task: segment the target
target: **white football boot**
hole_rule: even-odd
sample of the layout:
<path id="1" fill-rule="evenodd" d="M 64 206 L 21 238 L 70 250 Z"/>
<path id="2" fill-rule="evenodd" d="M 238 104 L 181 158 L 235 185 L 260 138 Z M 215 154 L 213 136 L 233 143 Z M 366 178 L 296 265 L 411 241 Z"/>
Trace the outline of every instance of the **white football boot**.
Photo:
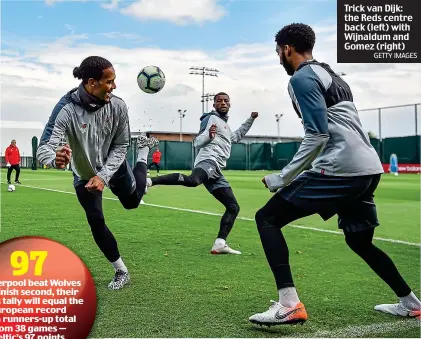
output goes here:
<path id="1" fill-rule="evenodd" d="M 421 310 L 410 310 L 403 306 L 402 302 L 398 302 L 400 303 L 392 304 L 385 304 L 375 305 L 374 309 L 381 312 L 389 314 L 394 315 L 405 317 L 415 317 L 419 319 L 421 318 Z"/>
<path id="2" fill-rule="evenodd" d="M 269 326 L 275 325 L 304 323 L 308 318 L 306 310 L 303 303 L 299 302 L 295 307 L 285 307 L 279 302 L 271 300 L 272 304 L 266 312 L 260 313 L 255 314 L 249 317 L 249 321 L 255 324 Z"/>
<path id="3" fill-rule="evenodd" d="M 130 274 L 121 270 L 117 270 L 115 273 L 113 280 L 109 283 L 108 288 L 112 290 L 118 290 L 122 288 L 130 282 Z"/>
<path id="4" fill-rule="evenodd" d="M 140 148 L 148 147 L 149 149 L 150 150 L 159 144 L 159 141 L 154 137 L 152 137 L 148 138 L 148 137 L 144 135 L 140 135 L 137 139 L 137 147 Z"/>
<path id="5" fill-rule="evenodd" d="M 242 253 L 241 252 L 233 249 L 228 246 L 228 244 L 222 245 L 224 246 L 219 246 L 216 244 L 214 244 L 211 250 L 211 254 L 234 254 L 238 255 Z"/>
<path id="6" fill-rule="evenodd" d="M 151 178 L 147 178 L 146 181 L 146 192 L 148 188 L 152 186 L 152 182 Z"/>
<path id="7" fill-rule="evenodd" d="M 149 153 L 151 149 L 159 144 L 159 141 L 154 137 L 152 137 L 148 138 L 148 137 L 144 135 L 140 135 L 137 139 L 137 145 L 138 149 L 142 149 L 146 147 L 148 148 Z M 148 189 L 151 185 L 151 181 L 148 177 L 147 180 L 144 195 L 148 194 Z M 148 169 L 147 176 L 149 175 L 149 171 Z M 145 161 L 147 160 L 146 158 Z"/>

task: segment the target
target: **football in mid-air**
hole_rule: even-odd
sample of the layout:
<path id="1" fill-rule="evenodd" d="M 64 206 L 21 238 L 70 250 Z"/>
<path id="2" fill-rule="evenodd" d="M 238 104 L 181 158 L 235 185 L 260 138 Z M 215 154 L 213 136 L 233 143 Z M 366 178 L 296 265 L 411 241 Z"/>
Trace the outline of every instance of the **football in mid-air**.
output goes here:
<path id="1" fill-rule="evenodd" d="M 164 74 L 159 67 L 150 65 L 143 68 L 138 74 L 137 79 L 138 85 L 142 91 L 146 93 L 153 94 L 158 92 L 164 87 L 166 79 Z"/>

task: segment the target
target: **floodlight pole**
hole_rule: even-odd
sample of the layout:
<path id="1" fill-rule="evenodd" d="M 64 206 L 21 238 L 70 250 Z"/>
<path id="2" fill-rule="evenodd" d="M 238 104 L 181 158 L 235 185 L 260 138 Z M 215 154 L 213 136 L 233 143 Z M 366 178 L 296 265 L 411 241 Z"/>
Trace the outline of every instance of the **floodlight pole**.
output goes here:
<path id="1" fill-rule="evenodd" d="M 217 72 L 218 74 L 219 70 L 202 66 L 200 67 L 190 67 L 190 73 L 188 74 L 197 75 L 201 75 L 202 77 L 202 101 L 201 99 L 202 105 L 202 114 L 204 114 L 204 105 L 205 99 L 204 101 L 205 93 L 204 95 L 205 81 L 205 76 L 209 76 L 218 77 Z"/>
<path id="2" fill-rule="evenodd" d="M 275 114 L 277 125 L 277 133 L 278 141 L 280 141 L 280 120 L 283 115 L 282 113 L 280 114 Z"/>
<path id="3" fill-rule="evenodd" d="M 180 143 L 182 140 L 182 120 L 185 116 L 186 115 L 185 113 L 187 110 L 178 109 L 179 116 L 180 122 Z"/>
<path id="4" fill-rule="evenodd" d="M 206 101 L 206 112 L 208 112 L 208 102 L 216 95 L 213 93 L 208 93 L 202 96 L 202 101 Z"/>

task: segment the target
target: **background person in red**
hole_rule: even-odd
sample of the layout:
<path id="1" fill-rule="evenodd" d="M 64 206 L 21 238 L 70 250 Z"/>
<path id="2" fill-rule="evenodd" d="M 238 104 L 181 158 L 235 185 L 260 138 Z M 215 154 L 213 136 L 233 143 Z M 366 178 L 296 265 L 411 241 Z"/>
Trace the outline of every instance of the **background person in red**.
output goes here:
<path id="1" fill-rule="evenodd" d="M 7 164 L 6 166 L 8 167 L 7 178 L 8 184 L 12 184 L 10 180 L 13 169 L 15 169 L 16 172 L 15 177 L 15 183 L 17 184 L 21 184 L 19 180 L 20 170 L 20 155 L 18 147 L 16 145 L 16 140 L 12 140 L 10 146 L 6 147 L 5 158 Z"/>
<path id="2" fill-rule="evenodd" d="M 151 167 L 154 166 L 156 167 L 157 173 L 159 176 L 160 164 L 162 154 L 159 149 L 157 147 L 152 156 L 152 162 L 149 164 L 148 168 L 148 172 Z"/>

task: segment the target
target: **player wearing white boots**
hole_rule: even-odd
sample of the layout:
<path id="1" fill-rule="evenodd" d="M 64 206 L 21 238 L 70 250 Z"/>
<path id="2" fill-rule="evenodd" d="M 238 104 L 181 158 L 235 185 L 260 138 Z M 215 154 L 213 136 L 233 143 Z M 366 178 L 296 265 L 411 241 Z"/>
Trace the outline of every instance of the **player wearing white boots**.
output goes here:
<path id="1" fill-rule="evenodd" d="M 251 127 L 254 121 L 258 116 L 258 112 L 253 112 L 249 118 L 242 124 L 238 130 L 232 132 L 227 122 L 230 106 L 230 97 L 225 93 L 221 92 L 215 95 L 213 105 L 216 110 L 205 114 L 201 117 L 200 131 L 194 141 L 194 145 L 199 152 L 195 160 L 194 167 L 190 175 L 185 175 L 180 173 L 176 173 L 147 179 L 148 186 L 165 185 L 178 185 L 188 187 L 196 187 L 203 184 L 206 188 L 226 209 L 221 219 L 219 232 L 215 241 L 211 249 L 211 254 L 241 254 L 241 252 L 233 249 L 227 244 L 226 240 L 231 231 L 240 209 L 239 205 L 234 195 L 232 188 L 222 173 L 222 169 L 226 167 L 226 162 L 230 155 L 232 143 L 237 143 L 244 137 Z"/>

